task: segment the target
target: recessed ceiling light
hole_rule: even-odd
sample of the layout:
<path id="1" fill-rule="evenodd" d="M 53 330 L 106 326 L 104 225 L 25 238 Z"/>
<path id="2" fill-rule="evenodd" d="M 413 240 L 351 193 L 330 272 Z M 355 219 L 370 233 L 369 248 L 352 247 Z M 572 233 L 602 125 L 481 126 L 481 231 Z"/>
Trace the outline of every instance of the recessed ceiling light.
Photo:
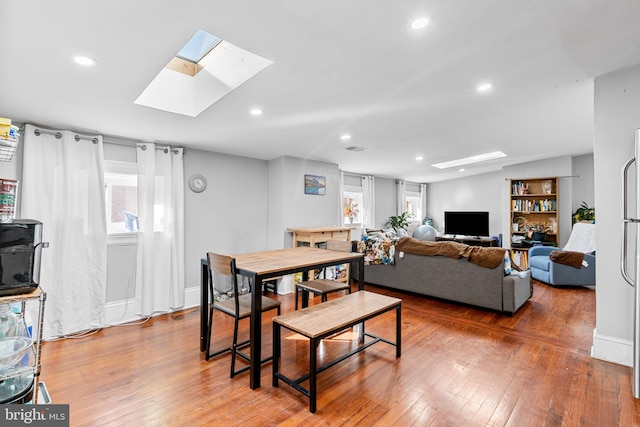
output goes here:
<path id="1" fill-rule="evenodd" d="M 478 155 L 445 162 L 430 165 L 432 166 L 441 169 L 442 169 L 464 165 L 474 163 L 506 157 L 506 154 L 499 151 L 488 153 Z"/>
<path id="2" fill-rule="evenodd" d="M 462 172 L 466 171 L 465 170 L 464 168 L 461 168 L 457 171 Z"/>
<path id="3" fill-rule="evenodd" d="M 343 141 L 347 141 L 351 139 L 351 135 L 349 134 L 342 134 L 340 137 L 341 140 Z"/>
<path id="4" fill-rule="evenodd" d="M 492 83 L 488 82 L 484 83 L 483 83 L 477 86 L 477 88 L 476 88 L 478 92 L 486 92 L 492 89 L 493 87 Z"/>
<path id="5" fill-rule="evenodd" d="M 418 30 L 424 28 L 428 25 L 430 21 L 429 17 L 424 16 L 424 17 L 417 18 L 412 21 L 410 25 L 411 29 Z"/>
<path id="6" fill-rule="evenodd" d="M 250 114 L 254 116 L 261 116 L 263 114 L 263 110 L 259 108 L 254 108 L 250 110 Z"/>
<path id="7" fill-rule="evenodd" d="M 421 161 L 423 160 L 423 156 L 418 156 L 414 159 L 417 161 Z"/>
<path id="8" fill-rule="evenodd" d="M 85 66 L 93 66 L 97 64 L 97 62 L 95 59 L 85 56 L 75 56 L 73 59 L 77 64 Z"/>

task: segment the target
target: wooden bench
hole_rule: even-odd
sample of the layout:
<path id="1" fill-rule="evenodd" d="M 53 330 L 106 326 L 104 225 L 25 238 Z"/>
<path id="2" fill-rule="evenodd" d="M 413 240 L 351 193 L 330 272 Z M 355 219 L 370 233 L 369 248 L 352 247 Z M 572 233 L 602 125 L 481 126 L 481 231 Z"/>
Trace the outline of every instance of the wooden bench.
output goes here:
<path id="1" fill-rule="evenodd" d="M 396 347 L 396 357 L 401 357 L 401 300 L 391 297 L 366 291 L 360 291 L 307 308 L 282 315 L 273 318 L 273 372 L 272 381 L 274 387 L 278 387 L 278 379 L 283 381 L 310 398 L 310 412 L 314 413 L 316 409 L 316 378 L 317 374 L 347 358 L 378 342 L 383 341 Z M 279 371 L 279 357 L 281 353 L 281 328 L 285 328 L 301 335 L 309 339 L 309 373 L 297 379 L 288 378 Z M 352 327 L 359 324 L 359 341 L 361 345 L 342 356 L 317 368 L 317 348 L 321 340 Z M 364 327 L 364 322 L 386 312 L 396 309 L 396 341 L 393 342 L 365 332 Z M 304 388 L 301 383 L 309 379 L 309 389 Z M 370 342 L 365 343 L 365 336 L 373 338 Z"/>

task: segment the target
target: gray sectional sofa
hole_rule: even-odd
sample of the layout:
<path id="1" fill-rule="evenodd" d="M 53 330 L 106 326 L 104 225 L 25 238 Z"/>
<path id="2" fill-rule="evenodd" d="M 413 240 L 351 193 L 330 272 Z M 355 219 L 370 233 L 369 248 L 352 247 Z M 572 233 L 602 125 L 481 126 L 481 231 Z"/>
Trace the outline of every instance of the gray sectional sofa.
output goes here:
<path id="1" fill-rule="evenodd" d="M 365 279 L 366 283 L 415 293 L 513 314 L 532 296 L 532 285 L 530 271 L 514 272 L 505 276 L 503 263 L 495 268 L 484 268 L 463 258 L 456 259 L 443 256 L 420 255 L 396 251 L 394 255 L 394 263 L 390 265 L 365 265 Z"/>

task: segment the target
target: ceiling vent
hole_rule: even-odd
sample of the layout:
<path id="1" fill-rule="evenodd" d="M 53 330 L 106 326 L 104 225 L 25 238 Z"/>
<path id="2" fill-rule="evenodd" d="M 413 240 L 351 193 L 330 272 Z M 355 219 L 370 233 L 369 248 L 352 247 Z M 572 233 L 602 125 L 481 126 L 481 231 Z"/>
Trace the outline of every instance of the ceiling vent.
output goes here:
<path id="1" fill-rule="evenodd" d="M 355 152 L 361 152 L 365 150 L 365 148 L 364 147 L 354 146 L 350 146 L 345 148 L 347 150 Z"/>

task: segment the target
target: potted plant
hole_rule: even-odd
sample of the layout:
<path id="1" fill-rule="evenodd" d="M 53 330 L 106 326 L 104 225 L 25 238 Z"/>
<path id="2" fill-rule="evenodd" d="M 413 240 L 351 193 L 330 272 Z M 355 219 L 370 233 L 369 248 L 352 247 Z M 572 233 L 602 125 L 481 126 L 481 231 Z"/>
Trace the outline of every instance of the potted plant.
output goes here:
<path id="1" fill-rule="evenodd" d="M 389 227 L 395 229 L 396 233 L 401 234 L 400 230 L 404 230 L 404 234 L 406 234 L 407 229 L 409 225 L 409 220 L 413 215 L 407 212 L 403 212 L 401 215 L 397 215 L 391 216 L 389 218 L 385 223 L 385 227 Z"/>
<path id="2" fill-rule="evenodd" d="M 572 214 L 573 223 L 579 222 L 583 221 L 592 223 L 595 222 L 595 207 L 589 207 L 584 200 L 578 209 Z"/>

